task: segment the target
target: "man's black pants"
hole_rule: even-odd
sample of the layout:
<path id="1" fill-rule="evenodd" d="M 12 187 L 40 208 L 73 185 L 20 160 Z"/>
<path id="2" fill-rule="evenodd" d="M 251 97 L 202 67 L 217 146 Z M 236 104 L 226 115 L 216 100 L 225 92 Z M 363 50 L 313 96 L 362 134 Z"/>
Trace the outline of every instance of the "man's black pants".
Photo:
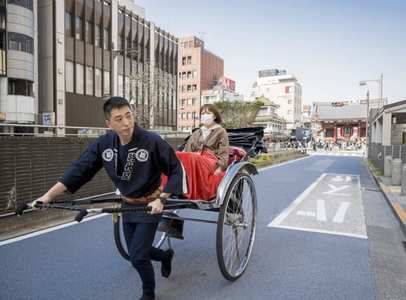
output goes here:
<path id="1" fill-rule="evenodd" d="M 143 286 L 143 294 L 154 294 L 155 286 L 154 270 L 152 265 L 151 260 L 160 261 L 164 260 L 165 256 L 165 251 L 152 247 L 158 223 L 135 223 L 123 222 L 123 228 L 131 263 L 138 272 L 141 278 Z"/>

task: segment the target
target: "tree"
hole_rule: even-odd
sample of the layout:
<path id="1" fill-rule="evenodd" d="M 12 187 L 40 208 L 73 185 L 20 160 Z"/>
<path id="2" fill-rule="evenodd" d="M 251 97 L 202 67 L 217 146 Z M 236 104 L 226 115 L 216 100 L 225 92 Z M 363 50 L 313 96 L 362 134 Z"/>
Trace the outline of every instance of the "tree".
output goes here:
<path id="1" fill-rule="evenodd" d="M 151 77 L 149 64 L 146 64 L 144 70 L 139 69 L 138 73 L 128 76 L 128 82 L 125 82 L 126 98 L 130 98 L 130 103 L 136 113 L 135 116 L 137 123 L 154 130 L 157 120 L 170 111 L 175 109 L 175 107 L 168 107 L 171 102 L 173 106 L 176 104 L 176 99 L 169 100 L 176 97 L 176 75 L 171 74 L 156 67 L 155 66 L 153 75 Z M 133 93 L 130 97 L 129 93 L 130 87 Z M 134 92 L 138 93 L 137 98 Z"/>
<path id="2" fill-rule="evenodd" d="M 223 126 L 226 128 L 237 128 L 250 127 L 254 122 L 257 114 L 260 108 L 265 104 L 260 98 L 256 98 L 256 100 L 251 102 L 239 101 L 228 101 L 224 100 L 220 101 L 214 103 L 216 107 L 220 110 L 223 118 Z"/>

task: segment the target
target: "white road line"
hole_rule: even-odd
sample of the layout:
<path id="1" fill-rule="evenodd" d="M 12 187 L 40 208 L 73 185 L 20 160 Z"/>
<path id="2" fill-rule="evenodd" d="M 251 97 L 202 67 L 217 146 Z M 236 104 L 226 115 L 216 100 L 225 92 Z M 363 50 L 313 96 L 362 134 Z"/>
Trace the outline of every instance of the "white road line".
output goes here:
<path id="1" fill-rule="evenodd" d="M 368 237 L 365 235 L 353 234 L 345 232 L 331 231 L 327 230 L 313 229 L 299 227 L 280 225 L 276 226 L 273 226 L 271 227 L 285 229 L 296 230 L 300 231 L 321 233 L 335 235 L 345 236 L 363 239 L 367 239 Z"/>
<path id="2" fill-rule="evenodd" d="M 349 202 L 342 202 L 339 207 L 338 212 L 337 210 L 335 217 L 334 215 L 333 222 L 336 223 L 343 223 L 344 218 L 350 204 Z"/>
<path id="3" fill-rule="evenodd" d="M 271 222 L 266 226 L 268 227 L 273 227 L 277 226 L 295 209 L 309 194 L 316 186 L 326 175 L 324 172 L 318 179 L 314 182 L 303 192 L 281 213 Z"/>
<path id="4" fill-rule="evenodd" d="M 2 246 L 16 242 L 33 237 L 38 236 L 43 234 L 61 229 L 67 227 L 80 224 L 81 223 L 90 221 L 108 215 L 105 213 L 101 214 L 100 214 L 83 219 L 80 223 L 79 223 L 75 221 L 63 224 L 53 227 L 38 231 L 28 234 L 24 235 L 14 238 L 2 241 L 0 241 L 0 246 Z"/>
<path id="5" fill-rule="evenodd" d="M 309 155 L 309 156 L 304 157 L 293 160 L 270 166 L 262 168 L 257 171 L 261 172 L 266 171 L 266 170 L 274 168 L 283 166 L 300 161 L 303 160 L 308 159 L 312 156 Z"/>
<path id="6" fill-rule="evenodd" d="M 325 201 L 321 199 L 320 199 L 318 200 L 317 201 L 317 221 L 324 221 L 324 223 L 327 219 L 326 216 Z"/>

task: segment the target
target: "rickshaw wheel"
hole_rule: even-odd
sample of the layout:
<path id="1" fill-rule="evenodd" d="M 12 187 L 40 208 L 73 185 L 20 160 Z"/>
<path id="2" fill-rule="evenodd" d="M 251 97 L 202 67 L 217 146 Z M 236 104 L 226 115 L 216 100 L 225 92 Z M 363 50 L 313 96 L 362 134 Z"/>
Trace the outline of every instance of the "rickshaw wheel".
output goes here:
<path id="1" fill-rule="evenodd" d="M 118 251 L 121 256 L 126 260 L 130 260 L 130 259 L 126 245 L 125 239 L 123 231 L 122 220 L 121 216 L 118 214 L 113 214 L 113 219 L 114 237 L 115 243 Z"/>
<path id="2" fill-rule="evenodd" d="M 119 253 L 124 259 L 129 260 L 130 260 L 123 231 L 122 220 L 121 216 L 118 214 L 113 214 L 113 218 L 114 238 L 117 249 Z M 165 232 L 158 232 L 157 231 L 155 240 L 153 246 L 157 248 L 161 248 L 165 241 L 167 241 L 169 238 Z"/>
<path id="3" fill-rule="evenodd" d="M 222 274 L 227 280 L 234 281 L 238 279 L 246 269 L 251 253 L 255 237 L 256 222 L 257 202 L 255 187 L 252 179 L 250 175 L 245 173 L 238 173 L 232 181 L 222 204 L 218 218 L 216 245 L 217 258 L 219 267 Z"/>

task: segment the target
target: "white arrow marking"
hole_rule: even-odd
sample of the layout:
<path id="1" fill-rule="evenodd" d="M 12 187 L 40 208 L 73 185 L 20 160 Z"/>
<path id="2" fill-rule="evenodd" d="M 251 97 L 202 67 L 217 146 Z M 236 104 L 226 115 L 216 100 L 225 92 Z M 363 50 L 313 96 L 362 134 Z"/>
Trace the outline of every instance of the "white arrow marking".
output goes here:
<path id="1" fill-rule="evenodd" d="M 309 211 L 298 210 L 300 211 L 297 211 L 297 215 L 302 216 L 314 217 L 317 215 L 313 212 Z"/>
<path id="2" fill-rule="evenodd" d="M 342 202 L 339 207 L 338 212 L 337 210 L 335 217 L 334 215 L 333 222 L 336 223 L 343 223 L 344 218 L 347 210 L 350 204 L 349 202 Z"/>
<path id="3" fill-rule="evenodd" d="M 326 220 L 326 216 L 325 201 L 321 199 L 317 200 L 317 211 L 317 221 L 321 221 L 325 222 Z"/>
<path id="4" fill-rule="evenodd" d="M 340 176 L 338 175 L 334 177 L 331 179 L 331 181 L 336 182 L 342 182 L 343 180 L 344 179 Z"/>
<path id="5" fill-rule="evenodd" d="M 349 196 L 349 194 L 336 193 L 339 191 L 341 191 L 345 189 L 349 188 L 349 185 L 345 185 L 340 187 L 337 187 L 331 184 L 328 184 L 331 190 L 326 192 L 322 192 L 325 194 L 339 196 Z"/>

